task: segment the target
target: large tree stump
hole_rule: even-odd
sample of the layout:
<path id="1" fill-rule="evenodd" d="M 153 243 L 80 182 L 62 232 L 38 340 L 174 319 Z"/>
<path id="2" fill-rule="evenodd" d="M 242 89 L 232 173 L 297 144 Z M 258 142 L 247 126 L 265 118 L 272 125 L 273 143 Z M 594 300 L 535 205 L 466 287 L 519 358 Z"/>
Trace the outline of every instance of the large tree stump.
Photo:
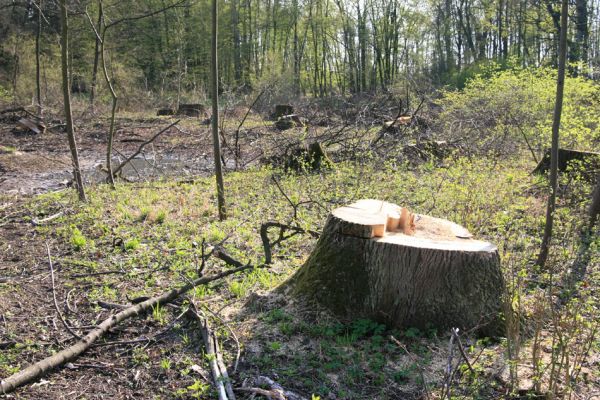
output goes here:
<path id="1" fill-rule="evenodd" d="M 406 209 L 393 204 L 376 200 L 362 200 L 348 206 L 335 209 L 328 218 L 321 236 L 313 252 L 305 263 L 288 283 L 292 293 L 313 299 L 339 315 L 354 318 L 362 317 L 377 320 L 396 327 L 439 328 L 458 327 L 464 329 L 474 329 L 484 334 L 494 336 L 502 332 L 501 313 L 504 284 L 497 247 L 489 243 L 473 239 L 466 229 L 449 221 L 424 215 L 413 215 Z"/>

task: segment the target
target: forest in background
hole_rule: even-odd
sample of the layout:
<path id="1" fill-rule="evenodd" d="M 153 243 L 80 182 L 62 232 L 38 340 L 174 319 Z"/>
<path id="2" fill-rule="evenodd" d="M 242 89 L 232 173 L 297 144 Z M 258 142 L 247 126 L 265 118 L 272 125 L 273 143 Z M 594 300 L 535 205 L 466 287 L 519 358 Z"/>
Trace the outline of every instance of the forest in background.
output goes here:
<path id="1" fill-rule="evenodd" d="M 425 92 L 439 86 L 462 87 L 467 79 L 479 73 L 492 63 L 502 66 L 540 67 L 557 65 L 560 2 L 553 0 L 439 0 L 433 1 L 361 0 L 224 0 L 219 3 L 219 55 L 220 91 L 228 93 L 250 93 L 271 85 L 283 99 L 301 95 L 316 97 L 345 96 L 376 91 Z M 68 5 L 71 16 L 71 62 L 72 90 L 78 97 L 90 102 L 110 100 L 101 75 L 99 42 L 91 25 L 105 36 L 106 63 L 122 107 L 148 105 L 176 105 L 180 102 L 206 101 L 210 64 L 210 9 L 208 0 L 157 1 L 124 1 L 73 1 Z M 29 1 L 1 0 L 0 11 L 0 97 L 26 103 L 35 97 L 36 48 L 39 52 L 42 103 L 54 103 L 60 92 L 59 12 L 56 1 L 46 0 Z M 575 0 L 571 6 L 568 38 L 570 71 L 596 79 L 600 62 L 600 0 Z"/>

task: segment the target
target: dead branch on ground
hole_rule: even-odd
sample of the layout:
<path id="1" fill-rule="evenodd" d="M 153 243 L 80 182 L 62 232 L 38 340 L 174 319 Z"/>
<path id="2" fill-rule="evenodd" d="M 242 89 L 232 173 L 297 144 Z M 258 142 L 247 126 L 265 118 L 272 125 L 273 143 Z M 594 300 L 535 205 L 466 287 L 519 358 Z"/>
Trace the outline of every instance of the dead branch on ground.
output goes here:
<path id="1" fill-rule="evenodd" d="M 5 394 L 14 391 L 16 388 L 41 377 L 52 370 L 66 363 L 75 359 L 89 348 L 94 343 L 110 330 L 123 321 L 134 316 L 139 315 L 158 305 L 163 305 L 172 301 L 197 286 L 209 283 L 233 274 L 246 270 L 254 268 L 252 265 L 248 264 L 243 266 L 225 271 L 211 276 L 203 277 L 197 279 L 183 286 L 144 301 L 119 312 L 104 320 L 99 326 L 88 333 L 79 341 L 73 345 L 55 354 L 27 367 L 19 372 L 8 377 L 0 382 L 0 394 Z"/>
<path id="2" fill-rule="evenodd" d="M 77 334 L 73 331 L 64 318 L 58 304 L 56 296 L 55 281 L 54 270 L 48 243 L 45 243 L 46 248 L 51 278 L 52 292 L 53 300 L 56 312 L 62 324 L 69 333 L 75 338 L 79 340 L 83 339 Z"/>
<path id="3" fill-rule="evenodd" d="M 305 398 L 294 392 L 285 389 L 275 381 L 265 376 L 258 376 L 258 377 L 249 381 L 245 381 L 242 387 L 236 389 L 236 390 L 263 396 L 271 400 L 305 400 Z M 270 388 L 266 389 L 260 388 L 261 386 Z"/>
<path id="4" fill-rule="evenodd" d="M 202 336 L 204 341 L 208 360 L 213 377 L 214 383 L 217 389 L 219 400 L 235 400 L 235 396 L 228 373 L 220 353 L 217 336 L 211 328 L 207 318 L 199 314 L 193 302 L 190 302 L 191 307 L 190 311 L 192 316 L 199 322 Z"/>

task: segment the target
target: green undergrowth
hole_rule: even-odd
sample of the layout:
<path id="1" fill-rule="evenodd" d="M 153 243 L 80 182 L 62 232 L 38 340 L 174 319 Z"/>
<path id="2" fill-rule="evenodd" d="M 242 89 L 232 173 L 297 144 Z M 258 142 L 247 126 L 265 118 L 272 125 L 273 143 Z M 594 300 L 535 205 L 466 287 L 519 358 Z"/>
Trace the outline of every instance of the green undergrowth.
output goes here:
<path id="1" fill-rule="evenodd" d="M 499 245 L 510 300 L 524 322 L 537 316 L 533 299 L 546 293 L 551 303 L 568 293 L 563 280 L 581 249 L 582 237 L 592 254 L 587 261 L 589 274 L 579 287 L 578 303 L 567 303 L 574 316 L 567 322 L 583 336 L 594 327 L 580 323 L 598 317 L 596 292 L 584 289 L 598 284 L 597 269 L 600 244 L 597 237 L 580 235 L 591 185 L 570 177 L 563 177 L 555 226 L 555 239 L 548 270 L 532 268 L 544 224 L 546 179 L 529 174 L 534 165 L 519 158 L 504 160 L 458 158 L 446 160 L 443 166 L 428 163 L 418 166 L 390 163 L 372 164 L 342 163 L 321 174 L 290 174 L 267 168 L 227 174 L 225 179 L 228 219 L 218 222 L 213 178 L 198 178 L 192 182 L 164 181 L 136 184 L 117 184 L 115 190 L 106 185 L 88 187 L 88 203 L 78 203 L 73 191 L 39 195 L 28 202 L 31 217 L 41 218 L 63 210 L 65 215 L 37 229 L 39 235 L 51 243 L 63 276 L 78 276 L 76 282 L 65 282 L 65 287 L 86 284 L 92 288 L 85 294 L 90 302 L 100 300 L 126 303 L 133 298 L 153 295 L 196 277 L 203 253 L 208 254 L 212 247 L 221 243 L 228 253 L 243 263 L 262 264 L 264 255 L 259 233 L 261 222 L 277 221 L 319 231 L 330 209 L 364 198 L 376 198 L 409 207 L 412 211 L 448 219 L 466 227 L 477 237 Z M 409 327 L 398 331 L 369 321 L 314 321 L 284 308 L 241 312 L 240 319 L 255 317 L 258 325 L 254 339 L 261 345 L 259 351 L 249 351 L 246 362 L 248 376 L 256 371 L 276 377 L 296 390 L 340 399 L 394 398 L 405 390 L 420 393 L 427 384 L 430 390 L 440 390 L 444 366 L 447 332 L 422 332 Z M 316 240 L 299 234 L 273 248 L 273 266 L 251 271 L 193 290 L 193 298 L 241 307 L 255 294 L 275 288 L 291 276 L 310 254 Z M 454 381 L 466 398 L 483 398 L 493 389 L 484 378 L 486 369 L 497 362 L 518 364 L 519 357 L 502 358 L 518 338 L 521 352 L 532 340 L 530 324 L 526 323 L 495 345 L 464 337 L 469 356 L 480 355 L 472 370 L 459 372 Z M 193 381 L 188 388 L 180 388 L 177 395 L 201 396 L 210 391 L 201 381 Z M 222 262 L 209 257 L 204 271 L 205 275 L 227 268 Z M 167 323 L 165 311 L 157 308 L 148 318 L 161 326 Z M 0 358 L 0 366 L 7 372 L 14 364 L 14 359 Z M 175 361 L 156 361 L 160 370 L 170 371 Z M 407 346 L 403 350 L 388 339 L 391 334 Z M 574 334 L 562 337 L 566 349 L 573 343 Z M 183 347 L 189 342 L 188 334 L 180 333 Z M 590 351 L 599 349 L 597 340 L 592 337 Z M 118 275 L 92 275 L 104 271 L 118 271 Z M 547 336 L 552 324 L 544 325 Z"/>

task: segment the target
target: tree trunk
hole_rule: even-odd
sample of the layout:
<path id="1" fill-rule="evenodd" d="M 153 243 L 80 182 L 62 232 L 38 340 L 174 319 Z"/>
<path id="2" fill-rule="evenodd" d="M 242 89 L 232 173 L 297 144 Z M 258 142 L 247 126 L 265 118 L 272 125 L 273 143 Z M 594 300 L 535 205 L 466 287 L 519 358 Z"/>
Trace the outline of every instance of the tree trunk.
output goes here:
<path id="1" fill-rule="evenodd" d="M 576 19 L 575 50 L 572 52 L 574 56 L 572 61 L 576 62 L 578 61 L 582 61 L 585 67 L 588 60 L 588 46 L 589 34 L 588 21 L 587 0 L 576 0 Z"/>
<path id="2" fill-rule="evenodd" d="M 218 15 L 217 0 L 212 0 L 212 26 L 211 49 L 211 86 L 212 108 L 212 114 L 211 118 L 212 124 L 213 151 L 215 166 L 215 171 L 217 188 L 218 208 L 219 219 L 222 220 L 226 219 L 226 214 L 223 177 L 221 161 L 221 151 L 219 135 L 218 106 L 218 64 L 217 53 Z"/>
<path id="3" fill-rule="evenodd" d="M 463 329 L 476 329 L 481 333 L 495 335 L 501 333 L 500 315 L 504 285 L 497 248 L 490 243 L 474 240 L 466 229 L 448 221 L 419 214 L 413 224 L 408 211 L 393 204 L 375 200 L 362 200 L 351 205 L 334 210 L 327 220 L 324 230 L 312 254 L 303 266 L 287 283 L 293 293 L 315 300 L 338 315 L 355 318 L 360 317 L 373 319 L 398 327 L 438 328 L 459 327 Z"/>
<path id="4" fill-rule="evenodd" d="M 556 199 L 556 194 L 558 187 L 558 169 L 559 147 L 559 133 L 562 109 L 565 73 L 567 38 L 568 8 L 568 0 L 562 0 L 560 31 L 559 56 L 559 62 L 557 82 L 556 100 L 555 104 L 552 129 L 551 163 L 550 170 L 550 188 L 551 192 L 548 199 L 545 228 L 539 255 L 536 264 L 544 268 L 548 255 L 553 226 L 553 221 Z"/>
<path id="5" fill-rule="evenodd" d="M 41 97 L 41 85 L 40 72 L 41 68 L 40 57 L 40 46 L 42 23 L 42 1 L 40 0 L 37 6 L 37 14 L 38 18 L 36 32 L 35 48 L 36 68 L 36 91 L 37 113 L 39 118 L 43 120 L 43 109 Z"/>
<path id="6" fill-rule="evenodd" d="M 79 163 L 77 147 L 74 135 L 73 119 L 71 110 L 70 91 L 71 87 L 69 77 L 69 58 L 68 48 L 69 44 L 68 37 L 68 16 L 66 0 L 60 0 L 60 7 L 61 31 L 61 48 L 62 80 L 65 116 L 66 120 L 66 126 L 69 145 L 72 157 L 74 182 L 78 191 L 79 199 L 86 202 L 86 197 Z"/>
<path id="7" fill-rule="evenodd" d="M 90 91 L 90 109 L 93 114 L 94 112 L 94 105 L 96 93 L 98 65 L 100 56 L 100 36 L 96 35 L 95 43 L 94 56 L 94 60 L 92 72 L 92 79 Z M 101 3 L 99 0 L 99 8 L 97 25 L 96 29 L 97 33 L 101 32 L 103 24 L 103 17 Z"/>

